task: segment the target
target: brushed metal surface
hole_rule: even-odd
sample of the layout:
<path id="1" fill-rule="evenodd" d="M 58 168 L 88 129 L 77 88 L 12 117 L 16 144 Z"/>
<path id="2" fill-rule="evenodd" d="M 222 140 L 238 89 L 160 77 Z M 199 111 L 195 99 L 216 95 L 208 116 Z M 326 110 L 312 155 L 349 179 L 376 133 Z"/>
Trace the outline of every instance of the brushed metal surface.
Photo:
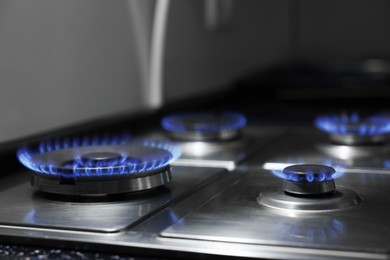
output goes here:
<path id="1" fill-rule="evenodd" d="M 215 242 L 231 244 L 267 246 L 289 248 L 294 248 L 301 251 L 301 259 L 313 259 L 313 256 L 325 249 L 327 253 L 320 258 L 330 259 L 335 258 L 389 259 L 390 255 L 390 190 L 390 171 L 384 168 L 382 164 L 388 154 L 382 153 L 383 157 L 368 156 L 361 160 L 345 161 L 332 157 L 318 149 L 318 143 L 327 143 L 327 138 L 309 128 L 302 128 L 293 129 L 266 148 L 266 152 L 255 154 L 245 161 L 247 175 L 241 180 L 196 210 L 185 216 L 181 220 L 162 231 L 159 236 L 166 239 L 193 241 Z M 341 164 L 346 167 L 344 174 L 335 180 L 336 189 L 347 190 L 350 199 L 346 205 L 335 210 L 272 210 L 257 203 L 259 195 L 270 190 L 276 190 L 281 195 L 283 180 L 263 168 L 268 162 L 287 166 L 298 162 L 321 164 L 331 161 L 335 165 Z M 283 256 L 277 253 L 270 257 L 274 259 L 287 258 L 294 258 L 298 256 Z M 357 203 L 354 199 L 356 194 L 362 200 Z M 384 149 L 381 145 L 377 149 Z"/>
<path id="2" fill-rule="evenodd" d="M 23 181 L 19 184 L 0 192 L 0 223 L 3 225 L 11 225 L 28 228 L 45 228 L 71 230 L 78 230 L 98 232 L 116 232 L 132 225 L 136 222 L 158 211 L 179 199 L 183 199 L 184 197 L 192 192 L 200 185 L 218 174 L 224 174 L 224 169 L 211 169 L 199 167 L 172 167 L 172 181 L 164 187 L 158 188 L 149 192 L 136 193 L 125 196 L 103 197 L 98 197 L 94 199 L 86 199 L 74 197 L 60 196 L 52 196 L 39 192 L 35 192 L 28 181 Z M 27 171 L 23 173 L 29 176 L 30 172 Z"/>
<path id="3" fill-rule="evenodd" d="M 258 170 L 250 173 L 245 179 L 233 186 L 204 205 L 196 211 L 184 217 L 180 222 L 173 225 L 161 232 L 161 237 L 237 243 L 317 249 L 340 250 L 359 252 L 366 252 L 387 254 L 390 249 L 390 210 L 388 206 L 390 202 L 390 175 L 384 175 L 370 174 L 370 181 L 367 181 L 365 174 L 346 174 L 335 182 L 354 191 L 362 197 L 362 203 L 354 207 L 336 211 L 327 212 L 323 211 L 295 214 L 291 211 L 283 211 L 276 213 L 258 204 L 256 198 L 270 187 L 281 187 L 283 181 L 266 171 Z"/>
<path id="4" fill-rule="evenodd" d="M 224 168 L 228 170 L 233 170 L 244 160 L 258 149 L 272 143 L 272 141 L 283 133 L 285 129 L 280 127 L 260 126 L 246 126 L 242 131 L 240 138 L 227 141 L 212 142 L 182 141 L 171 139 L 170 135 L 163 131 L 155 131 L 148 134 L 148 137 L 159 140 L 169 140 L 178 146 L 182 153 L 180 157 L 172 163 L 172 165 L 185 166 L 202 166 L 220 168 Z"/>

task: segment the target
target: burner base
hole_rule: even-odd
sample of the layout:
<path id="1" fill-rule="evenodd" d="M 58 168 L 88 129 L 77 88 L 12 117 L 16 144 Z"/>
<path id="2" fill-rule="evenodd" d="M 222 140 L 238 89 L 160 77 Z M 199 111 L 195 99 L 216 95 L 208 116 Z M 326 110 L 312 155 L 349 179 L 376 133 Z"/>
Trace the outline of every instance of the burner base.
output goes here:
<path id="1" fill-rule="evenodd" d="M 331 134 L 330 136 L 330 140 L 335 143 L 337 144 L 346 145 L 361 145 L 374 144 L 378 144 L 383 143 L 387 141 L 387 136 L 383 134 L 373 135 L 368 135 L 364 136 L 360 135 L 348 134 L 343 135 L 341 134 Z"/>
<path id="2" fill-rule="evenodd" d="M 286 211 L 290 211 L 292 214 L 302 212 L 318 212 L 342 210 L 352 208 L 360 204 L 363 200 L 354 191 L 344 188 L 338 188 L 334 193 L 327 195 L 307 197 L 293 196 L 288 195 L 282 191 L 278 190 L 262 192 L 257 198 L 257 203 L 269 209 L 279 210 Z"/>
<path id="3" fill-rule="evenodd" d="M 335 190 L 335 184 L 333 179 L 331 180 L 322 182 L 314 183 L 316 182 L 310 183 L 294 182 L 292 181 L 284 180 L 283 185 L 283 189 L 286 193 L 293 194 L 301 196 L 311 196 L 329 194 L 334 192 Z"/>
<path id="4" fill-rule="evenodd" d="M 387 145 L 355 145 L 357 146 L 341 145 L 324 143 L 320 143 L 322 144 L 317 145 L 317 149 L 321 152 L 325 153 L 333 158 L 344 160 L 348 160 L 357 159 L 361 161 L 364 158 L 370 160 L 368 161 L 373 161 L 373 158 L 381 158 L 380 162 L 384 161 L 381 159 L 390 151 L 390 147 Z"/>
<path id="5" fill-rule="evenodd" d="M 217 132 L 205 132 L 189 131 L 190 130 L 183 132 L 171 132 L 169 133 L 172 137 L 174 140 L 189 141 L 228 141 L 233 140 L 239 137 L 241 133 L 241 131 L 237 130 L 221 130 Z"/>
<path id="6" fill-rule="evenodd" d="M 103 196 L 112 194 L 116 194 L 134 192 L 148 190 L 167 184 L 171 181 L 171 167 L 166 167 L 160 170 L 147 173 L 136 173 L 125 176 L 99 176 L 85 179 L 81 178 L 77 179 L 67 178 L 61 178 L 57 176 L 53 177 L 43 176 L 34 172 L 31 178 L 31 185 L 36 189 L 43 192 L 65 195 L 97 196 Z"/>

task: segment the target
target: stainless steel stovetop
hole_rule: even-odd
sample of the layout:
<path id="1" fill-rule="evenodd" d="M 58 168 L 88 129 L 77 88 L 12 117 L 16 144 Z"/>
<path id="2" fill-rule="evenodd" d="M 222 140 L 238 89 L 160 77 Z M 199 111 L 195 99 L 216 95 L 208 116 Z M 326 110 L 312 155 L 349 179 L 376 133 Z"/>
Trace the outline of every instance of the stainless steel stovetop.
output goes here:
<path id="1" fill-rule="evenodd" d="M 108 251 L 130 253 L 152 256 L 210 258 L 217 256 L 230 256 L 275 259 L 390 259 L 390 170 L 386 168 L 390 145 L 386 142 L 372 146 L 354 146 L 336 145 L 330 142 L 328 136 L 312 126 L 283 126 L 260 124 L 249 124 L 244 130 L 241 145 L 222 145 L 222 149 L 213 149 L 219 145 L 208 146 L 203 142 L 203 146 L 212 150 L 202 155 L 185 152 L 172 166 L 172 180 L 168 184 L 149 191 L 120 196 L 97 197 L 89 199 L 46 195 L 33 189 L 29 183 L 30 170 L 21 170 L 4 178 L 0 193 L 0 235 L 4 241 L 27 244 L 98 250 L 103 248 Z M 328 195 L 307 197 L 289 197 L 282 190 L 284 180 L 272 174 L 272 170 L 283 170 L 287 165 L 304 164 L 326 165 L 343 168 L 343 174 L 334 180 L 338 197 L 329 199 Z M 261 196 L 267 196 L 272 204 L 262 203 Z M 192 151 L 197 147 L 190 143 L 181 143 L 186 147 L 190 146 Z"/>

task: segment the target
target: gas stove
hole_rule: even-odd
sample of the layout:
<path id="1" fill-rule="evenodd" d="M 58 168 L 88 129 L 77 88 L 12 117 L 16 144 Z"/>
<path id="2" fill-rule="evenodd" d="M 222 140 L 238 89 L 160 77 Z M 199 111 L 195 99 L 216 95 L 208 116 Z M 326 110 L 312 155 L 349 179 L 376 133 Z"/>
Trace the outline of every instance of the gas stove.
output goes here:
<path id="1" fill-rule="evenodd" d="M 189 258 L 242 257 L 276 259 L 388 259 L 390 232 L 389 188 L 390 182 L 388 128 L 388 117 L 382 112 L 367 116 L 353 112 L 334 114 L 319 113 L 304 124 L 287 124 L 263 121 L 261 117 L 238 110 L 207 110 L 156 114 L 149 118 L 142 117 L 127 121 L 124 125 L 141 125 L 135 133 L 81 135 L 65 136 L 41 140 L 20 146 L 16 151 L 20 166 L 9 175 L 4 176 L 0 192 L 0 234 L 5 242 L 27 245 L 121 253 L 148 257 Z M 145 119 L 152 125 L 139 124 Z"/>

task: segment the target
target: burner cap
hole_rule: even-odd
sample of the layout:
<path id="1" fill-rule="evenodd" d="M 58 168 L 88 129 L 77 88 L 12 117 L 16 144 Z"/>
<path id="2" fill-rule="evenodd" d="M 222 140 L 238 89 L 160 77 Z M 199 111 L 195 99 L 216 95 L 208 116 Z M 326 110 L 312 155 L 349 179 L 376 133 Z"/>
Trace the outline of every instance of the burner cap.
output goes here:
<path id="1" fill-rule="evenodd" d="M 335 169 L 331 167 L 323 165 L 309 164 L 304 164 L 300 165 L 294 165 L 286 167 L 283 172 L 286 176 L 283 185 L 283 190 L 288 194 L 304 196 L 309 196 L 322 195 L 331 193 L 335 191 L 335 184 L 332 176 L 336 173 Z"/>
<path id="2" fill-rule="evenodd" d="M 18 155 L 19 160 L 28 168 L 34 171 L 32 175 L 32 185 L 36 188 L 41 191 L 52 193 L 72 195 L 102 195 L 131 192 L 145 190 L 157 187 L 165 184 L 169 182 L 171 178 L 170 171 L 170 163 L 178 157 L 181 153 L 175 147 L 166 143 L 143 140 L 134 142 L 124 145 L 107 145 L 79 146 L 68 148 L 47 146 L 43 150 L 41 145 L 37 151 L 27 147 L 19 148 Z"/>
<path id="3" fill-rule="evenodd" d="M 246 120 L 245 116 L 239 113 L 228 112 L 212 113 L 202 112 L 204 113 L 184 113 L 167 116 L 162 119 L 161 123 L 163 128 L 171 134 L 175 138 L 183 140 L 196 141 L 223 141 L 233 139 L 239 136 L 241 130 L 246 124 Z"/>
<path id="4" fill-rule="evenodd" d="M 102 152 L 94 152 L 83 154 L 81 157 L 83 161 L 96 163 L 99 162 L 111 162 L 120 160 L 122 158 L 121 154 L 114 152 L 110 152 L 104 151 Z"/>
<path id="5" fill-rule="evenodd" d="M 390 132 L 390 117 L 385 115 L 377 115 L 366 117 L 360 117 L 357 113 L 353 113 L 350 115 L 346 114 L 336 115 L 323 115 L 316 118 L 315 123 L 317 128 L 330 134 L 330 140 L 338 144 L 352 145 L 382 143 L 386 140 L 387 136 Z"/>

